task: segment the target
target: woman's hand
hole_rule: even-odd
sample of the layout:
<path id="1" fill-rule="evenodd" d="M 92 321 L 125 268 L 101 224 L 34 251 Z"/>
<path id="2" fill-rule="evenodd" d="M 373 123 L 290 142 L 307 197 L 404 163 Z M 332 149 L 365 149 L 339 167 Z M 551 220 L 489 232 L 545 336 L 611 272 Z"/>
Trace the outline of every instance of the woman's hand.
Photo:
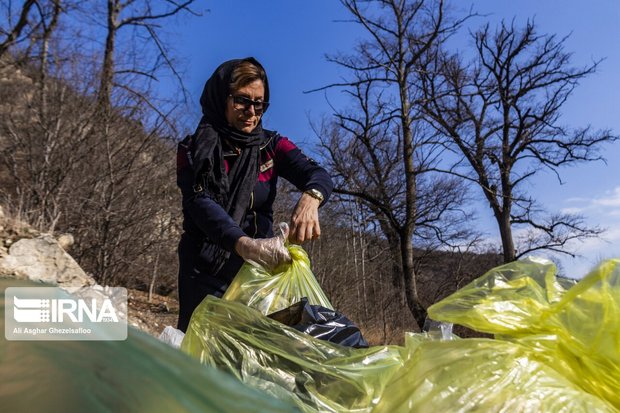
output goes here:
<path id="1" fill-rule="evenodd" d="M 294 210 L 291 219 L 291 226 L 289 238 L 290 242 L 298 244 L 302 243 L 307 240 L 311 240 L 319 238 L 321 232 L 319 222 L 318 209 L 321 201 L 306 193 L 303 193 Z"/>
<path id="2" fill-rule="evenodd" d="M 270 272 L 274 270 L 281 264 L 291 262 L 291 258 L 287 248 L 285 247 L 284 243 L 288 235 L 288 225 L 282 229 L 282 233 L 276 237 L 264 239 L 255 239 L 245 236 L 239 238 L 235 245 L 235 249 L 238 255 L 251 264 L 262 266 Z"/>

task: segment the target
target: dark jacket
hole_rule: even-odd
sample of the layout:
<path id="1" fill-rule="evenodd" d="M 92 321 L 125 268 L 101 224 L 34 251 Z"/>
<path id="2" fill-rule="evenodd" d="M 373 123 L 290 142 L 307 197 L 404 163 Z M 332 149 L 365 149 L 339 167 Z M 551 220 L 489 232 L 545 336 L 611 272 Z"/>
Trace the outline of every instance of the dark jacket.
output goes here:
<path id="1" fill-rule="evenodd" d="M 278 176 L 282 176 L 302 191 L 317 188 L 324 196 L 326 201 L 330 196 L 333 186 L 332 181 L 328 173 L 313 160 L 308 157 L 288 139 L 270 131 L 268 140 L 260 146 L 259 176 L 250 200 L 250 204 L 244 221 L 238 226 L 225 210 L 205 193 L 196 194 L 190 183 L 194 180 L 189 174 L 187 179 L 179 179 L 179 185 L 183 194 L 184 236 L 186 243 L 195 244 L 193 253 L 181 255 L 181 260 L 191 258 L 192 262 L 181 263 L 190 265 L 201 272 L 205 272 L 211 276 L 219 275 L 229 279 L 236 274 L 222 274 L 226 267 L 216 275 L 209 272 L 212 257 L 211 250 L 203 248 L 199 251 L 195 248 L 206 239 L 235 255 L 234 246 L 239 237 L 246 235 L 255 238 L 267 238 L 273 236 L 273 204 L 275 199 Z M 224 157 L 227 171 L 238 155 L 232 150 L 224 150 Z M 191 170 L 178 172 L 190 174 Z"/>

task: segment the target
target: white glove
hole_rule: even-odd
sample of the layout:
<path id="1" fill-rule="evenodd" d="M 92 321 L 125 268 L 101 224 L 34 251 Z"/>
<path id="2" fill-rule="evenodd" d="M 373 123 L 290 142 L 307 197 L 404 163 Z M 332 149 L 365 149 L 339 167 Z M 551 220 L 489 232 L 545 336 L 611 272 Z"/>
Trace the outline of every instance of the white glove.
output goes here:
<path id="1" fill-rule="evenodd" d="M 242 237 L 236 242 L 235 249 L 238 255 L 242 257 L 245 261 L 253 265 L 260 266 L 271 272 L 281 264 L 292 262 L 288 249 L 284 245 L 285 240 L 288 238 L 289 228 L 286 223 L 280 223 L 280 234 L 273 238 L 259 239 L 254 239 L 246 236 Z"/>

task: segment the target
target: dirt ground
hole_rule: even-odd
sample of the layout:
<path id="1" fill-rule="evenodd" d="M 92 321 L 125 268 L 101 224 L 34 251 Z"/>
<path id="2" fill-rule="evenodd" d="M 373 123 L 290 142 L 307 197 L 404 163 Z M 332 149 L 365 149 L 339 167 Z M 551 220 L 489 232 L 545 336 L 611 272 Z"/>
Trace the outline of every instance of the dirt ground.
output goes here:
<path id="1" fill-rule="evenodd" d="M 148 303 L 148 293 L 137 290 L 128 289 L 128 302 L 129 324 L 156 337 L 161 333 L 166 326 L 172 326 L 176 328 L 179 307 L 177 301 L 172 298 L 153 294 L 152 301 Z"/>

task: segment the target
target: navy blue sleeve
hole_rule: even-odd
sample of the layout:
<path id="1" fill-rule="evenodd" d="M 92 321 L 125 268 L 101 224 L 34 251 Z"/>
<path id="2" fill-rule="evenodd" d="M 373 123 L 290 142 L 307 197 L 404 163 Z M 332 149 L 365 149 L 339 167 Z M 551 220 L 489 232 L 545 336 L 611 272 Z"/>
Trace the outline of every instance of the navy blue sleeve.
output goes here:
<path id="1" fill-rule="evenodd" d="M 322 204 L 326 202 L 329 198 L 333 189 L 333 182 L 328 172 L 315 161 L 304 154 L 298 147 L 285 137 L 278 137 L 275 143 L 275 154 L 277 171 L 278 175 L 286 179 L 294 185 L 301 191 L 305 191 L 311 189 L 317 189 L 323 194 L 324 200 Z"/>
<path id="2" fill-rule="evenodd" d="M 190 197 L 184 197 L 183 204 L 183 208 L 189 215 L 194 223 L 209 239 L 209 240 L 227 251 L 234 252 L 234 247 L 237 240 L 241 237 L 247 235 L 223 208 L 205 193 Z"/>

